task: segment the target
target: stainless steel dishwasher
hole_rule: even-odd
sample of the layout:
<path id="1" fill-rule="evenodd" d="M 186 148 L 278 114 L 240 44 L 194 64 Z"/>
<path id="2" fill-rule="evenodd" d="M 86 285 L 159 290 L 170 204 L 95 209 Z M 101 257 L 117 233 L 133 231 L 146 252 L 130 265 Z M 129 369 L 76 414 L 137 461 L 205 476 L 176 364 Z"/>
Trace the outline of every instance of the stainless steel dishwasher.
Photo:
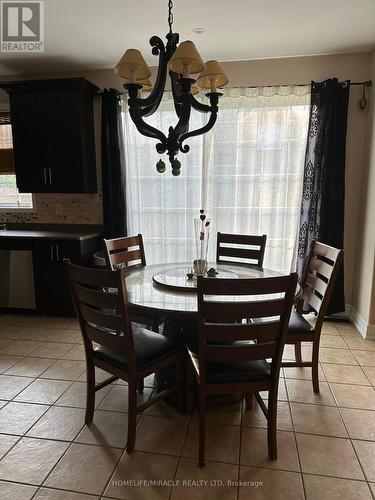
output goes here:
<path id="1" fill-rule="evenodd" d="M 33 259 L 31 248 L 24 247 L 17 245 L 18 248 L 11 248 L 11 245 L 2 243 L 0 246 L 0 307 L 6 308 L 29 309 L 36 309 L 34 280 Z"/>

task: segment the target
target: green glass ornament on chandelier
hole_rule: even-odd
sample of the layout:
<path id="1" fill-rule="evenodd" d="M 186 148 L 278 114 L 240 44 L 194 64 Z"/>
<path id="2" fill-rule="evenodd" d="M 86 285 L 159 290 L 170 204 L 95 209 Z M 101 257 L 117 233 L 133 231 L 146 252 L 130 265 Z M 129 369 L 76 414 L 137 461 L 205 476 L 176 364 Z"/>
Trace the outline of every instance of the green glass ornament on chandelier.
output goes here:
<path id="1" fill-rule="evenodd" d="M 171 162 L 172 170 L 172 175 L 177 176 L 179 176 L 181 171 L 181 163 L 179 160 L 175 159 Z"/>
<path id="2" fill-rule="evenodd" d="M 166 166 L 163 160 L 160 159 L 156 164 L 156 168 L 159 173 L 164 173 L 166 169 Z"/>

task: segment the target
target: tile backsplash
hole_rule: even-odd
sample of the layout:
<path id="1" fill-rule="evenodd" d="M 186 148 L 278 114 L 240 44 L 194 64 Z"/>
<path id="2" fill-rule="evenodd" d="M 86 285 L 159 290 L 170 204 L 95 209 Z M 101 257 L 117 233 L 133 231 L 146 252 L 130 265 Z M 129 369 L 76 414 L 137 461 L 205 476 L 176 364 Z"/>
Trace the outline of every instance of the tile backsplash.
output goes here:
<path id="1" fill-rule="evenodd" d="M 76 224 L 102 224 L 103 220 L 102 207 L 102 198 L 101 194 L 45 194 L 39 193 L 33 195 L 34 210 L 0 211 L 0 222 L 17 223 L 43 223 Z"/>

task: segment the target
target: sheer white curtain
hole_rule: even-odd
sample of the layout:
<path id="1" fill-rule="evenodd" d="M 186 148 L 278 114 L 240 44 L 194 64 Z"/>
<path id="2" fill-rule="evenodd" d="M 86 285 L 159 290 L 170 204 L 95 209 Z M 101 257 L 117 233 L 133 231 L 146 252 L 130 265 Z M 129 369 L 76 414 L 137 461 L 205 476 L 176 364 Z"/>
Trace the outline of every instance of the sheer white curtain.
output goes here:
<path id="1" fill-rule="evenodd" d="M 178 155 L 182 165 L 180 177 L 172 177 L 166 158 L 167 170 L 165 174 L 157 174 L 155 165 L 160 157 L 155 150 L 155 141 L 141 136 L 137 131 L 124 106 L 124 122 L 127 177 L 127 206 L 129 234 L 143 233 L 147 263 L 190 261 L 195 258 L 193 219 L 203 207 L 212 221 L 211 231 L 210 260 L 215 259 L 216 231 L 249 234 L 268 234 L 264 266 L 288 273 L 292 261 L 300 210 L 304 160 L 309 113 L 310 86 L 275 87 L 228 89 L 220 102 L 220 109 L 217 122 L 210 133 L 186 141 L 191 146 L 190 153 Z M 151 124 L 165 131 L 176 119 L 171 98 L 167 93 L 160 108 L 149 120 Z M 193 113 L 190 129 L 199 128 L 208 118 L 201 113 Z"/>

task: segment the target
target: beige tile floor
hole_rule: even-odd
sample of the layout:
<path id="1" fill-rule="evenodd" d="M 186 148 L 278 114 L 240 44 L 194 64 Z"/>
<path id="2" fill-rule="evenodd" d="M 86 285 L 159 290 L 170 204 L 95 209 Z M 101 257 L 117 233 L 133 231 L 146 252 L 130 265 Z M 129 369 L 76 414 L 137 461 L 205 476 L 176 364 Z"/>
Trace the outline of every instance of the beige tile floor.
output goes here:
<path id="1" fill-rule="evenodd" d="M 324 325 L 322 340 L 320 373 L 321 395 L 313 395 L 309 369 L 288 368 L 282 371 L 279 395 L 278 436 L 278 459 L 273 462 L 267 456 L 265 421 L 256 403 L 252 411 L 245 412 L 242 403 L 212 408 L 208 412 L 206 468 L 197 468 L 197 415 L 182 415 L 163 403 L 150 407 L 139 419 L 135 452 L 129 456 L 124 452 L 127 420 L 127 384 L 117 382 L 97 393 L 94 423 L 88 427 L 84 425 L 85 390 L 85 364 L 81 340 L 76 320 L 68 319 L 1 315 L 0 320 L 0 500 L 65 500 L 120 499 L 132 500 L 239 499 L 343 500 L 375 498 L 375 342 L 364 341 L 352 325 L 329 322 Z M 144 399 L 152 395 L 152 378 L 147 378 Z M 293 348 L 285 346 L 284 359 L 293 359 Z M 303 346 L 303 355 L 306 360 L 311 353 L 310 346 Z M 103 373 L 98 371 L 98 380 L 103 380 Z"/>

